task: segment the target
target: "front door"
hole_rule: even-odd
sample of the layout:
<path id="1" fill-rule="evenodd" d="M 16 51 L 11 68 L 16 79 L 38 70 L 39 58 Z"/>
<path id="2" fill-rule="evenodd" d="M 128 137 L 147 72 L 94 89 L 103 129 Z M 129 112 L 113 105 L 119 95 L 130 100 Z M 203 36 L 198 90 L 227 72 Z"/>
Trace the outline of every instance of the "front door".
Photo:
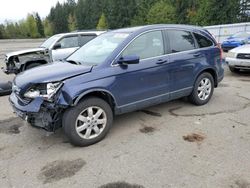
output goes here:
<path id="1" fill-rule="evenodd" d="M 119 99 L 118 104 L 122 111 L 130 111 L 139 108 L 145 107 L 154 104 L 160 103 L 163 99 L 167 99 L 169 90 L 168 86 L 169 82 L 169 77 L 166 66 L 168 62 L 168 55 L 165 55 L 165 49 L 163 33 L 159 30 L 160 31 L 152 31 L 144 34 L 138 37 L 132 42 L 129 45 L 123 52 L 120 57 L 132 55 L 136 55 L 140 57 L 140 61 L 139 64 L 132 64 L 125 66 L 120 66 L 118 65 L 114 67 L 116 74 L 116 85 L 112 87 L 114 87 Z"/>

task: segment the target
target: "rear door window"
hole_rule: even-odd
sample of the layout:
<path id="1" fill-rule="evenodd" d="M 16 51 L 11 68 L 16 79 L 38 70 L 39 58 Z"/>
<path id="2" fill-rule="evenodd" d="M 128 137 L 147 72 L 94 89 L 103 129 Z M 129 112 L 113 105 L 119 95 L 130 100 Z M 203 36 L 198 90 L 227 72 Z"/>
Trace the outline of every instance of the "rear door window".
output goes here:
<path id="1" fill-rule="evenodd" d="M 84 45 L 96 37 L 96 35 L 80 35 L 80 46 L 83 46 Z"/>
<path id="2" fill-rule="evenodd" d="M 204 36 L 196 33 L 194 33 L 194 35 L 198 44 L 200 48 L 209 47 L 214 45 L 213 42 Z"/>
<path id="3" fill-rule="evenodd" d="M 127 55 L 136 55 L 140 57 L 140 59 L 144 59 L 149 58 L 160 56 L 164 54 L 164 46 L 162 32 L 160 31 L 153 31 L 144 34 L 135 39 L 124 51 L 122 55 L 124 56 Z"/>
<path id="4" fill-rule="evenodd" d="M 195 41 L 191 33 L 187 31 L 177 30 L 167 30 L 170 45 L 170 49 L 171 53 L 173 53 L 185 51 L 192 50 L 196 48 L 195 45 Z"/>

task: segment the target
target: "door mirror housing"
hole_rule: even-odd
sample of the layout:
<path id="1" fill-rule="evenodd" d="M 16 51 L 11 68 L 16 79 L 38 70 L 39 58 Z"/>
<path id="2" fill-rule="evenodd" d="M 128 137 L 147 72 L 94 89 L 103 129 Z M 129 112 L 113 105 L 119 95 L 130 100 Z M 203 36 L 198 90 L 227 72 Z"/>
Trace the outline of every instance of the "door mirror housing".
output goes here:
<path id="1" fill-rule="evenodd" d="M 59 49 L 62 47 L 61 44 L 62 43 L 56 43 L 53 48 L 54 50 Z"/>
<path id="2" fill-rule="evenodd" d="M 120 57 L 120 58 L 117 63 L 120 65 L 125 65 L 134 64 L 138 64 L 140 60 L 139 56 L 133 55 L 125 55 L 127 56 Z"/>

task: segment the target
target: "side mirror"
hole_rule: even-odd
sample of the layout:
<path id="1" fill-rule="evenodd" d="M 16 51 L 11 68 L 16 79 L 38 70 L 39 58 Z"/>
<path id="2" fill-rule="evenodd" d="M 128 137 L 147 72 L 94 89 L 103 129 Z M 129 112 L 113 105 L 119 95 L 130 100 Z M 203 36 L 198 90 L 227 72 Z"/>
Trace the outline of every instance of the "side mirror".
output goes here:
<path id="1" fill-rule="evenodd" d="M 139 56 L 133 55 L 126 55 L 128 56 L 124 56 L 119 59 L 117 63 L 121 65 L 136 64 L 138 64 L 140 59 Z"/>
<path id="2" fill-rule="evenodd" d="M 62 48 L 61 47 L 61 43 L 56 43 L 53 48 L 54 50 Z"/>

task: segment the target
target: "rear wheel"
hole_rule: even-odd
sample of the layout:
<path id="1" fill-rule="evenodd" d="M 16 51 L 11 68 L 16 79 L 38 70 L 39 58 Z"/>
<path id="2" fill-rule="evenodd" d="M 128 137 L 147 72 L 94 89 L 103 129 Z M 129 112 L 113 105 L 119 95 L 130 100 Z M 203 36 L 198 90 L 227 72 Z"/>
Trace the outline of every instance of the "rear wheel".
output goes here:
<path id="1" fill-rule="evenodd" d="M 214 88 L 214 80 L 213 76 L 209 73 L 208 72 L 204 72 L 198 77 L 196 81 L 192 92 L 190 96 L 189 97 L 190 102 L 196 105 L 203 105 L 207 103 L 211 98 L 213 94 Z"/>
<path id="2" fill-rule="evenodd" d="M 113 119 L 113 113 L 109 104 L 105 101 L 99 98 L 92 97 L 86 99 L 81 102 L 76 106 L 71 108 L 64 113 L 63 118 L 63 129 L 66 135 L 69 139 L 72 144 L 78 146 L 87 146 L 96 143 L 100 141 L 105 137 L 112 125 Z"/>

